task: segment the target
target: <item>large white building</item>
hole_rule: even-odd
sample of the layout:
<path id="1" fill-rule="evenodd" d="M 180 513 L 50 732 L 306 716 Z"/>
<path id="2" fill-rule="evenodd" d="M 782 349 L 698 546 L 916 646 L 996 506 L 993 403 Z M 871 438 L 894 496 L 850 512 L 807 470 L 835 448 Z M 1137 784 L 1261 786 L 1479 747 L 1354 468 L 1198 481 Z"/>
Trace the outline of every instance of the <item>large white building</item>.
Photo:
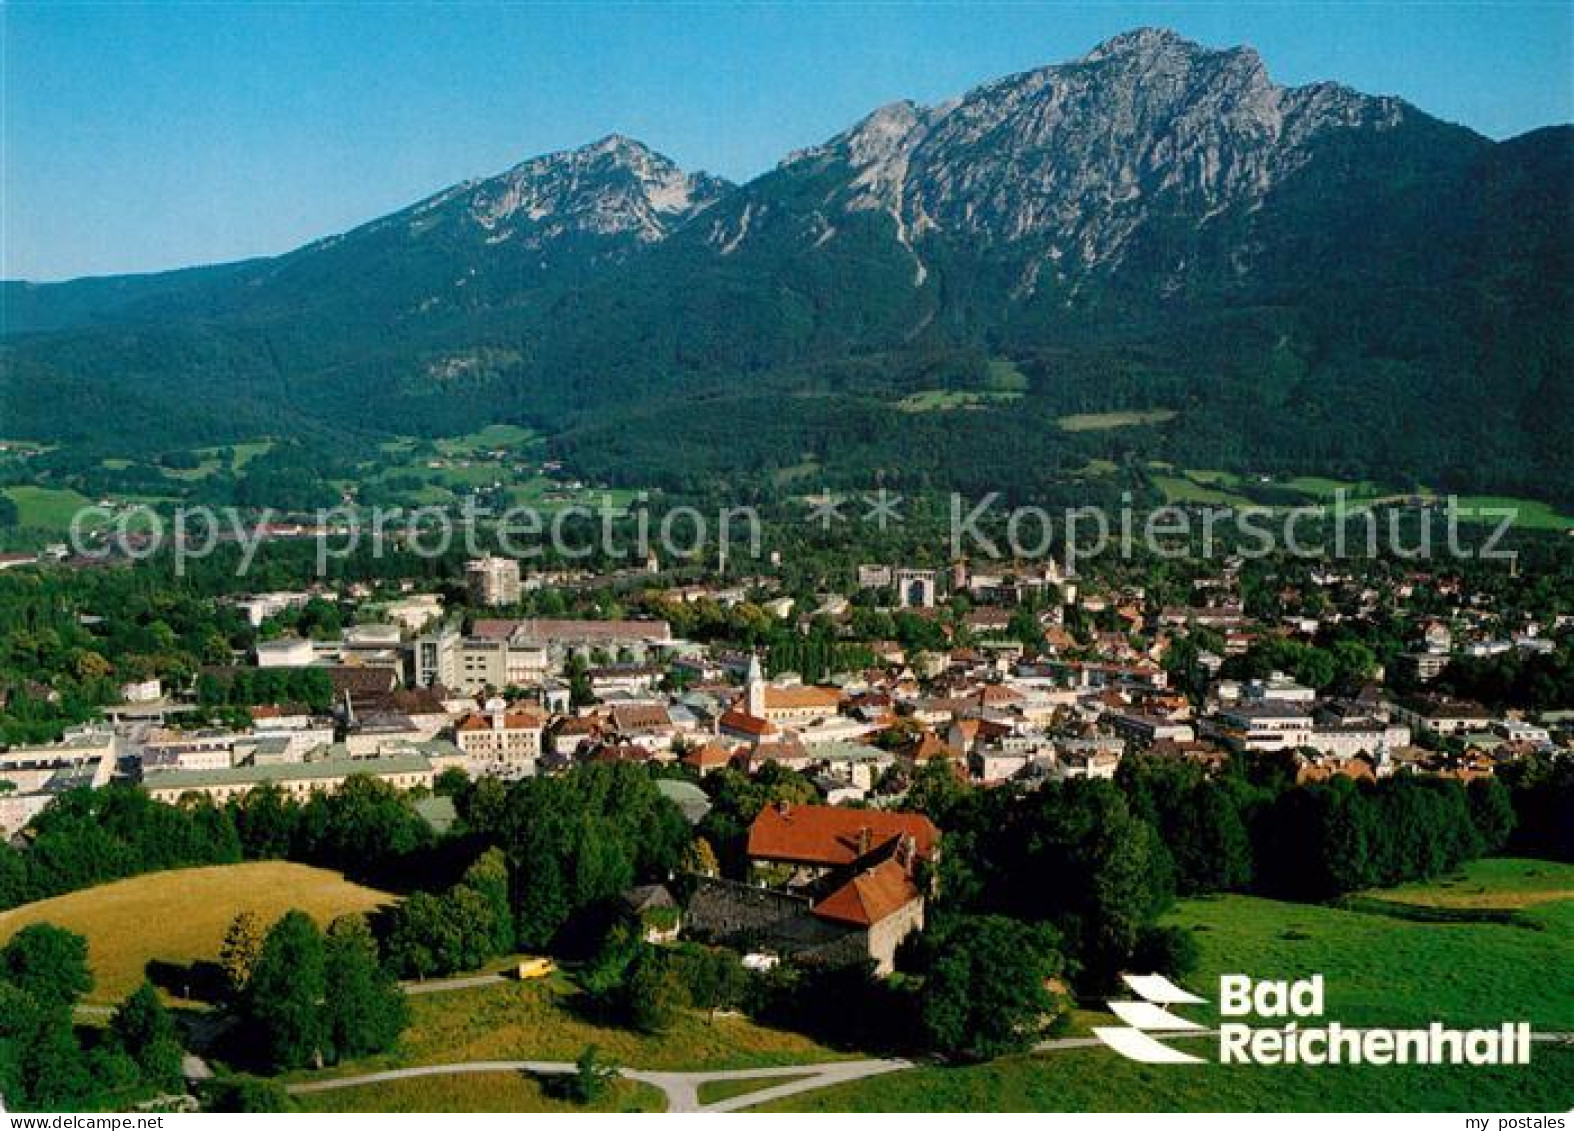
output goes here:
<path id="1" fill-rule="evenodd" d="M 254 627 L 260 626 L 267 618 L 289 610 L 304 607 L 309 601 L 312 594 L 302 591 L 280 591 L 237 598 L 234 603 L 237 609 L 243 613 Z"/>
<path id="2" fill-rule="evenodd" d="M 1290 702 L 1258 701 L 1221 709 L 1217 719 L 1221 737 L 1239 748 L 1254 751 L 1271 751 L 1297 748 L 1308 744 L 1312 736 L 1313 722 L 1306 705 Z"/>
<path id="3" fill-rule="evenodd" d="M 1409 745 L 1412 737 L 1410 727 L 1400 724 L 1366 721 L 1352 723 L 1317 725 L 1304 745 L 1331 757 L 1346 760 L 1359 754 L 1366 754 L 1381 764 L 1393 750 Z"/>
<path id="4" fill-rule="evenodd" d="M 522 593 L 521 576 L 519 562 L 515 559 L 488 555 L 468 562 L 466 566 L 467 582 L 472 600 L 478 604 L 491 607 L 516 605 L 520 601 Z"/>
<path id="5" fill-rule="evenodd" d="M 101 787 L 107 783 L 114 771 L 120 748 L 119 742 L 111 730 L 101 727 L 84 727 L 68 732 L 62 742 L 48 745 L 16 747 L 0 753 L 0 780 L 10 783 L 11 788 L 0 793 L 0 836 L 11 836 L 46 807 L 61 791 L 82 786 Z"/>
<path id="6" fill-rule="evenodd" d="M 636 656 L 671 642 L 670 626 L 664 621 L 625 620 L 611 621 L 539 619 L 515 620 L 477 620 L 469 637 L 449 626 L 423 635 L 415 641 L 412 677 L 417 686 L 439 685 L 474 696 L 507 687 L 538 687 L 572 653 L 630 653 Z"/>
<path id="7" fill-rule="evenodd" d="M 472 774 L 502 772 L 506 776 L 533 773 L 542 748 L 542 737 L 546 720 L 539 712 L 522 708 L 508 709 L 500 705 L 494 705 L 485 711 L 469 713 L 455 724 L 455 743 L 464 754 Z"/>
<path id="8" fill-rule="evenodd" d="M 175 770 L 150 777 L 144 785 L 152 799 L 171 804 L 188 794 L 205 796 L 219 803 L 243 796 L 264 783 L 276 786 L 292 797 L 302 800 L 316 792 L 333 792 L 351 775 L 373 776 L 401 789 L 432 786 L 436 771 L 431 751 L 415 744 L 382 757 L 368 758 L 349 757 L 341 748 L 329 748 L 322 757 L 299 761 L 258 763 L 213 770 Z"/>
<path id="9" fill-rule="evenodd" d="M 311 666 L 316 660 L 316 650 L 312 640 L 301 638 L 282 638 L 277 640 L 259 641 L 255 647 L 257 666 L 261 668 L 295 668 Z"/>

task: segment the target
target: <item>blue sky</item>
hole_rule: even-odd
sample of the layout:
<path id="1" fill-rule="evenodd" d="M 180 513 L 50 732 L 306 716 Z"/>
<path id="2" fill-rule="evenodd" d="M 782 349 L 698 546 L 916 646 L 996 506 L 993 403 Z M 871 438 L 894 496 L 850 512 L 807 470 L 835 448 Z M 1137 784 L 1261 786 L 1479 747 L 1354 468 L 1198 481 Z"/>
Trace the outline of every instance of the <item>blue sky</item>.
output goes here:
<path id="1" fill-rule="evenodd" d="M 821 141 L 882 103 L 905 97 L 933 103 L 998 75 L 1075 57 L 1110 35 L 1140 25 L 1165 25 L 1212 46 L 1252 43 L 1281 83 L 1334 79 L 1373 93 L 1399 94 L 1430 112 L 1498 138 L 1574 118 L 1574 3 L 1535 3 L 1211 3 L 771 4 L 66 3 L 0 0 L 0 277 L 44 279 L 161 268 L 278 252 L 391 211 L 457 180 L 495 173 L 532 154 L 578 145 L 615 131 L 641 139 L 684 165 L 743 179 L 765 170 L 789 150 Z"/>

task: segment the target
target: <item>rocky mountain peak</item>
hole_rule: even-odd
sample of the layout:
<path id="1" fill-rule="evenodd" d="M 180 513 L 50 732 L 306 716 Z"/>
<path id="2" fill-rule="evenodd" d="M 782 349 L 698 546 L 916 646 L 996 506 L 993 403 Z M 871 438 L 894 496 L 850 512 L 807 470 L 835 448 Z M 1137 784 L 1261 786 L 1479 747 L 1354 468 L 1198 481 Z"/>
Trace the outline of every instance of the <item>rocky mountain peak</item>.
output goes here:
<path id="1" fill-rule="evenodd" d="M 517 240 L 533 245 L 574 232 L 606 236 L 630 235 L 644 243 L 662 239 L 672 228 L 715 201 L 729 187 L 726 182 L 702 173 L 688 174 L 668 158 L 634 139 L 615 133 L 581 147 L 532 158 L 498 176 L 469 186 L 461 198 L 469 219 L 486 231 L 489 244 Z"/>
<path id="2" fill-rule="evenodd" d="M 1096 63 L 1111 59 L 1150 59 L 1164 55 L 1200 54 L 1207 49 L 1169 29 L 1157 27 L 1140 27 L 1114 36 L 1097 45 L 1079 60 L 1084 63 Z"/>
<path id="3" fill-rule="evenodd" d="M 1032 291 L 1045 270 L 1062 279 L 1119 261 L 1134 236 L 1159 217 L 1175 215 L 1194 228 L 1226 213 L 1247 214 L 1309 158 L 1312 141 L 1333 131 L 1391 129 L 1403 116 L 1403 104 L 1331 86 L 1287 88 L 1274 84 L 1258 54 L 1249 48 L 1210 49 L 1163 28 L 1141 28 L 1107 39 L 1081 58 L 998 79 L 933 109 L 899 101 L 883 107 L 824 145 L 797 154 L 787 162 L 808 161 L 816 171 L 838 161 L 845 166 L 845 188 L 830 198 L 847 210 L 884 210 L 892 216 L 897 236 L 918 262 L 913 278 L 924 280 L 922 237 L 931 234 L 1006 249 L 1022 259 L 1021 291 Z"/>

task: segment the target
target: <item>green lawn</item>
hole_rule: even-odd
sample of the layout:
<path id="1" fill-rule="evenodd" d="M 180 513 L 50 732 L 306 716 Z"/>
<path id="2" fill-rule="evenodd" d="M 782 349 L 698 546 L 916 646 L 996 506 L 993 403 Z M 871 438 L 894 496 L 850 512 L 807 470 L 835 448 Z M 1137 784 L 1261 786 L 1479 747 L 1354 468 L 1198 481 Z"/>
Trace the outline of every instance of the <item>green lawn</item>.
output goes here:
<path id="1" fill-rule="evenodd" d="M 1079 469 L 1072 474 L 1078 477 L 1097 477 L 1111 475 L 1119 470 L 1119 466 L 1115 461 L 1102 458 L 1091 458 Z"/>
<path id="2" fill-rule="evenodd" d="M 985 383 L 987 388 L 994 391 L 1022 393 L 1027 391 L 1030 385 L 1028 377 L 1020 371 L 1016 364 L 1008 359 L 991 359 L 987 364 Z"/>
<path id="3" fill-rule="evenodd" d="M 1451 909 L 1483 909 L 1516 910 L 1543 903 L 1565 900 L 1574 901 L 1574 866 L 1550 861 L 1509 858 L 1490 858 L 1472 862 L 1455 875 L 1433 882 L 1408 884 L 1371 894 L 1391 902 Z"/>
<path id="4" fill-rule="evenodd" d="M 1175 419 L 1176 411 L 1165 408 L 1148 410 L 1074 414 L 1059 417 L 1058 424 L 1061 429 L 1068 432 L 1098 431 L 1129 427 L 1156 425 Z"/>
<path id="5" fill-rule="evenodd" d="M 951 390 L 933 389 L 911 393 L 896 404 L 901 412 L 914 413 L 975 409 L 991 404 L 1006 403 L 1021 399 L 1023 393 L 1018 390 Z"/>
<path id="6" fill-rule="evenodd" d="M 509 982 L 477 988 L 410 996 L 412 1022 L 395 1052 L 334 1067 L 330 1074 L 344 1076 L 414 1065 L 486 1060 L 575 1060 L 589 1044 L 595 1044 L 604 1059 L 625 1067 L 684 1070 L 749 1068 L 845 1059 L 848 1054 L 831 1050 L 799 1034 L 764 1027 L 738 1015 L 685 1012 L 665 1035 L 652 1036 L 598 1021 L 587 1011 L 584 997 L 566 978 L 561 976 L 530 982 Z M 295 1079 L 314 1078 L 304 1073 Z"/>
<path id="7" fill-rule="evenodd" d="M 80 509 L 91 504 L 92 500 L 74 490 L 19 485 L 5 488 L 4 492 L 18 507 L 18 526 L 65 532 L 69 529 L 72 519 Z"/>
<path id="8" fill-rule="evenodd" d="M 1193 1065 L 1140 1065 L 1099 1047 L 1004 1059 L 985 1065 L 953 1068 L 923 1067 L 787 1097 L 752 1110 L 809 1112 L 862 1111 L 1052 1112 L 1175 1111 L 1189 1112 L 1350 1111 L 1503 1111 L 1566 1110 L 1574 1099 L 1574 1049 L 1537 1050 L 1534 1069 L 1475 1067 L 1446 1068 L 1349 1066 L 1330 1068 Z"/>
<path id="9" fill-rule="evenodd" d="M 206 458 L 197 467 L 184 469 L 164 468 L 162 473 L 168 478 L 183 482 L 191 482 L 206 478 L 216 473 L 220 468 L 219 460 L 212 458 Z"/>
<path id="10" fill-rule="evenodd" d="M 1368 481 L 1353 481 L 1314 476 L 1299 476 L 1285 481 L 1283 485 L 1320 500 L 1333 501 L 1339 491 L 1343 491 L 1348 501 L 1362 501 L 1391 495 L 1392 491 L 1379 484 Z"/>
<path id="11" fill-rule="evenodd" d="M 237 443 L 231 446 L 233 451 L 232 470 L 241 471 L 251 460 L 272 450 L 276 442 L 272 440 L 258 440 Z"/>
<path id="12" fill-rule="evenodd" d="M 1242 507 L 1251 505 L 1250 500 L 1241 495 L 1196 481 L 1190 476 L 1155 475 L 1151 478 L 1164 494 L 1166 504 L 1204 504 Z"/>
<path id="13" fill-rule="evenodd" d="M 1166 503 L 1205 504 L 1242 507 L 1258 505 L 1240 491 L 1249 477 L 1216 469 L 1176 469 L 1152 460 L 1148 468 L 1165 473 L 1152 475 L 1153 482 L 1164 494 Z M 1341 490 L 1348 506 L 1402 504 L 1417 496 L 1441 506 L 1444 497 L 1429 489 L 1420 489 L 1413 497 L 1385 485 L 1369 481 L 1343 480 L 1317 476 L 1302 476 L 1281 480 L 1258 481 L 1261 486 L 1294 491 L 1306 497 L 1301 505 L 1332 504 Z M 1503 516 L 1497 512 L 1508 508 L 1516 511 L 1515 525 L 1521 529 L 1561 531 L 1574 529 L 1574 520 L 1543 501 L 1503 496 L 1457 496 L 1461 522 L 1497 524 Z M 1472 513 L 1482 509 L 1492 510 L 1492 514 Z M 1061 427 L 1068 427 L 1069 418 L 1062 418 Z"/>
<path id="14" fill-rule="evenodd" d="M 271 439 L 255 439 L 257 440 L 241 441 L 227 445 L 195 449 L 199 455 L 214 457 L 225 447 L 229 448 L 233 454 L 229 464 L 230 470 L 239 472 L 252 460 L 272 450 L 277 442 Z M 213 470 L 218 467 L 216 458 L 213 463 Z"/>
<path id="15" fill-rule="evenodd" d="M 811 478 L 819 474 L 821 466 L 818 460 L 811 455 L 806 455 L 804 459 L 796 464 L 780 467 L 772 472 L 772 481 L 779 486 L 785 486 L 799 480 Z"/>
<path id="16" fill-rule="evenodd" d="M 446 455 L 473 455 L 480 452 L 519 447 L 527 443 L 535 437 L 535 433 L 530 429 L 515 425 L 501 423 L 488 425 L 477 431 L 464 435 L 436 440 L 436 447 Z"/>
<path id="17" fill-rule="evenodd" d="M 1519 912 L 1531 927 L 1492 922 L 1421 922 L 1380 913 L 1231 896 L 1183 902 L 1167 920 L 1193 932 L 1201 950 L 1200 970 L 1186 981 L 1197 993 L 1212 997 L 1221 973 L 1247 973 L 1266 978 L 1298 978 L 1321 972 L 1325 976 L 1328 1016 L 1348 1024 L 1395 1025 L 1441 1021 L 1465 1026 L 1498 1024 L 1506 1020 L 1528 1021 L 1540 1028 L 1574 1031 L 1574 994 L 1548 994 L 1549 979 L 1561 973 L 1563 985 L 1574 985 L 1574 902 L 1544 903 Z"/>
<path id="18" fill-rule="evenodd" d="M 533 444 L 536 433 L 515 425 L 494 424 L 468 435 L 433 440 L 437 454 L 414 455 L 417 440 L 406 436 L 381 443 L 382 458 L 363 465 L 357 481 L 385 486 L 390 478 L 410 476 L 422 481 L 420 487 L 399 489 L 392 501 L 403 506 L 456 506 L 478 489 L 501 488 L 501 502 L 504 507 L 528 506 L 545 512 L 572 506 L 586 507 L 598 511 L 609 501 L 613 513 L 624 513 L 639 495 L 634 489 L 583 487 L 571 489 L 558 480 L 524 468 L 534 464 L 518 450 Z M 354 488 L 356 481 L 345 481 L 344 489 Z"/>
<path id="19" fill-rule="evenodd" d="M 1458 496 L 1458 505 L 1462 512 L 1485 509 L 1497 512 L 1507 509 L 1515 510 L 1514 526 L 1521 529 L 1562 531 L 1574 529 L 1574 518 L 1564 516 L 1546 502 L 1503 496 Z M 1463 513 L 1460 520 L 1494 524 L 1501 521 L 1503 515 L 1499 513 L 1476 515 Z"/>
<path id="20" fill-rule="evenodd" d="M 1525 1020 L 1541 1031 L 1574 1031 L 1574 878 L 1574 868 L 1537 861 L 1489 859 L 1435 883 L 1369 893 L 1368 911 L 1293 904 L 1236 896 L 1183 901 L 1166 920 L 1192 931 L 1200 950 L 1199 970 L 1184 982 L 1212 1000 L 1221 973 L 1245 973 L 1265 978 L 1325 977 L 1327 1017 L 1349 1025 L 1402 1026 L 1440 1021 L 1464 1027 Z M 986 1065 L 955 1067 L 927 1066 L 778 1100 L 768 1111 L 1056 1111 L 1171 1110 L 1190 1111 L 1567 1110 L 1574 1101 L 1574 1047 L 1538 1044 L 1529 1068 L 1378 1066 L 1311 1067 L 1144 1066 L 1097 1047 L 1006 1058 Z M 1383 913 L 1377 900 L 1438 908 L 1513 911 L 1510 922 L 1419 922 Z M 1212 1022 L 1211 1009 L 1199 1006 L 1187 1016 Z"/>

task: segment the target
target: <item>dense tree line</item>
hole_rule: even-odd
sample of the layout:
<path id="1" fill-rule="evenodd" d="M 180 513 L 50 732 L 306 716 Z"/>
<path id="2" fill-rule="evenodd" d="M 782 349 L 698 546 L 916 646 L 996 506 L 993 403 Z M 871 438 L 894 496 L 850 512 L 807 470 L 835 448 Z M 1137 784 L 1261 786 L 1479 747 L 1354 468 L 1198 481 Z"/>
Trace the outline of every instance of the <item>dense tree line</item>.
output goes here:
<path id="1" fill-rule="evenodd" d="M 1565 709 L 1574 702 L 1574 637 L 1570 637 L 1553 652 L 1527 654 L 1516 648 L 1494 656 L 1477 658 L 1459 657 L 1452 660 L 1434 683 L 1436 691 L 1496 707 L 1516 707 L 1537 710 Z"/>
<path id="2" fill-rule="evenodd" d="M 0 907 L 7 907 L 142 873 L 195 865 L 235 863 L 243 859 L 243 848 L 232 817 L 225 809 L 203 800 L 175 807 L 153 801 L 139 788 L 115 784 L 97 790 L 79 789 L 63 793 L 30 823 L 27 847 L 0 846 Z"/>
<path id="3" fill-rule="evenodd" d="M 498 847 L 508 862 L 514 935 L 519 945 L 537 948 L 572 944 L 583 921 L 594 918 L 631 884 L 674 876 L 685 858 L 691 841 L 691 830 L 677 807 L 657 790 L 653 778 L 641 767 L 622 763 L 584 766 L 566 775 L 525 779 L 505 786 L 494 779 L 483 779 L 457 801 L 471 833 L 481 844 Z"/>
<path id="4" fill-rule="evenodd" d="M 385 945 L 389 965 L 404 977 L 423 978 L 479 968 L 492 958 L 512 952 L 515 944 L 514 908 L 511 899 L 511 879 L 507 861 L 500 848 L 488 848 L 464 873 L 460 882 L 438 894 L 417 891 L 388 912 Z"/>
<path id="5" fill-rule="evenodd" d="M 322 1065 L 382 1051 L 392 1046 L 408 1022 L 408 1006 L 392 972 L 382 962 L 377 943 L 364 917 L 351 914 L 334 919 L 325 935 L 310 917 L 299 911 L 289 911 L 268 929 L 230 1005 L 242 1028 L 233 1046 L 250 1053 L 256 1067 L 277 1071 Z"/>
<path id="6" fill-rule="evenodd" d="M 196 679 L 196 703 L 203 708 L 238 707 L 278 703 L 303 705 L 318 713 L 326 713 L 333 705 L 332 681 L 324 669 L 311 667 L 293 668 L 260 668 L 239 667 L 218 671 L 205 671 Z"/>
<path id="7" fill-rule="evenodd" d="M 79 1110 L 86 1107 L 115 1106 L 182 1090 L 182 1050 L 175 1024 L 153 987 L 145 982 L 115 1008 L 105 1030 L 76 1029 L 72 1014 L 80 998 L 94 987 L 83 937 L 45 922 L 23 927 L 0 951 L 0 1094 L 8 1104 L 26 1110 Z"/>
<path id="8" fill-rule="evenodd" d="M 1289 900 L 1322 900 L 1373 887 L 1439 876 L 1476 857 L 1511 847 L 1553 856 L 1567 849 L 1566 821 L 1574 776 L 1560 759 L 1508 785 L 1490 777 L 1469 783 L 1405 774 L 1364 786 L 1340 777 L 1322 784 L 1293 784 L 1293 776 L 1266 764 L 1252 777 L 1233 767 L 1215 774 L 1186 761 L 1135 756 L 1125 759 L 1114 782 L 1075 780 L 1022 793 L 964 787 L 939 770 L 922 770 L 910 787 L 907 803 L 930 814 L 947 834 L 938 880 L 938 906 L 943 913 L 1002 916 L 1056 928 L 1069 973 L 1085 988 L 1099 988 L 1138 959 L 1186 964 L 1188 948 L 1155 924 L 1174 896 L 1244 890 Z"/>
<path id="9" fill-rule="evenodd" d="M 1326 899 L 1362 889 L 1439 876 L 1469 860 L 1507 848 L 1517 821 L 1514 794 L 1496 778 L 1462 781 L 1405 773 L 1362 784 L 1340 776 L 1323 783 L 1294 784 L 1289 761 L 1260 756 L 1250 776 L 1233 767 L 1211 775 L 1195 764 L 1151 757 L 1132 757 L 1123 762 L 1116 779 L 1136 810 L 1159 829 L 1181 894 L 1248 890 L 1282 899 Z"/>
<path id="10" fill-rule="evenodd" d="M 7 907 L 138 874 L 188 866 L 235 863 L 245 859 L 285 858 L 335 868 L 363 881 L 407 887 L 425 881 L 428 869 L 442 870 L 446 864 L 430 825 L 415 811 L 411 797 L 379 779 L 355 775 L 334 793 L 314 793 L 302 802 L 267 784 L 222 807 L 201 798 L 187 798 L 176 806 L 155 802 L 139 787 L 116 783 L 97 790 L 81 789 L 64 792 L 31 822 L 26 847 L 0 844 L 0 907 Z"/>
<path id="11" fill-rule="evenodd" d="M 1508 846 L 1513 852 L 1574 863 L 1574 757 L 1541 754 L 1503 768 L 1501 775 L 1511 793 L 1515 821 Z"/>

